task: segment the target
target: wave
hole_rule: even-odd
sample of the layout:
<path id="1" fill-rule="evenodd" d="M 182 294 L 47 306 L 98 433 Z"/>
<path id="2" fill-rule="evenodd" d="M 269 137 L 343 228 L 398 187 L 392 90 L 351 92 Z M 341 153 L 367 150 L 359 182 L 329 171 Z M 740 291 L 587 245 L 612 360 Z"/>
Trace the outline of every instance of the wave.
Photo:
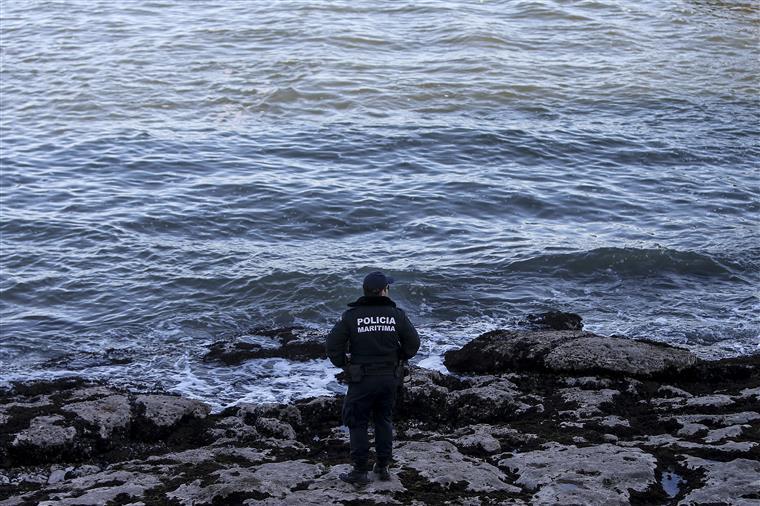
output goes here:
<path id="1" fill-rule="evenodd" d="M 562 254 L 545 254 L 525 260 L 513 261 L 507 265 L 507 269 L 514 272 L 539 273 L 557 275 L 577 275 L 614 274 L 625 277 L 647 277 L 672 274 L 685 276 L 726 277 L 739 274 L 743 270 L 739 264 L 722 260 L 707 254 L 690 251 L 681 251 L 665 248 L 644 249 L 631 248 L 605 247 L 587 251 Z"/>

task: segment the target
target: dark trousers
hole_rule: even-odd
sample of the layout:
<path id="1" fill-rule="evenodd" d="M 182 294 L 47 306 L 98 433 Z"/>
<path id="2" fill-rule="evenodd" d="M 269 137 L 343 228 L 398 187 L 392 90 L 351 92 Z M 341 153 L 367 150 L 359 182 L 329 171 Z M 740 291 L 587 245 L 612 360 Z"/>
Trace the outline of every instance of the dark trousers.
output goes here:
<path id="1" fill-rule="evenodd" d="M 375 446 L 378 465 L 389 465 L 392 455 L 393 428 L 392 421 L 392 415 L 396 396 L 397 380 L 391 373 L 387 375 L 365 375 L 359 383 L 349 383 L 348 392 L 345 398 L 342 414 L 343 424 L 349 428 L 350 436 L 350 454 L 355 467 L 361 470 L 367 470 L 369 450 L 368 423 L 372 413 L 375 430 Z"/>

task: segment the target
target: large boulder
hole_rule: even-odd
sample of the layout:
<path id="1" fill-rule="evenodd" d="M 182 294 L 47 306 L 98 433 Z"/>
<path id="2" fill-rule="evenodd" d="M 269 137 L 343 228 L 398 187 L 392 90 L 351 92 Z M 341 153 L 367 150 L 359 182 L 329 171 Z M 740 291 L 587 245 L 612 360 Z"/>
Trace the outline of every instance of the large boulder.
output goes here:
<path id="1" fill-rule="evenodd" d="M 491 374 L 516 370 L 546 370 L 571 374 L 598 373 L 645 377 L 660 376 L 686 370 L 696 365 L 699 359 L 690 351 L 659 343 L 614 337 L 605 337 L 578 331 L 493 331 L 480 336 L 458 350 L 451 350 L 445 354 L 445 364 L 450 370 L 461 373 Z"/>
<path id="2" fill-rule="evenodd" d="M 582 337 L 594 335 L 589 333 L 578 331 L 512 331 L 496 330 L 482 335 L 471 341 L 458 350 L 451 350 L 445 353 L 444 363 L 449 370 L 462 373 L 489 374 L 504 372 L 517 369 L 535 369 L 544 367 L 543 360 L 551 351 L 561 344 Z"/>
<path id="3" fill-rule="evenodd" d="M 580 338 L 560 344 L 544 358 L 544 363 L 547 368 L 561 372 L 582 372 L 595 371 L 619 373 L 634 376 L 651 376 L 688 369 L 697 363 L 697 357 L 687 350 L 658 343 L 611 337 L 590 336 Z"/>

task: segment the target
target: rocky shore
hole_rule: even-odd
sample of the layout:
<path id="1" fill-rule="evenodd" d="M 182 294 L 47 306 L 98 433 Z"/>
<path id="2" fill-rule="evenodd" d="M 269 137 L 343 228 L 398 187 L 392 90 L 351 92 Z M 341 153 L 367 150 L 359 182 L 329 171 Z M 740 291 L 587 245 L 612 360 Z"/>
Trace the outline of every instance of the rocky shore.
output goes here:
<path id="1" fill-rule="evenodd" d="M 337 475 L 347 469 L 348 438 L 339 421 L 341 397 L 318 397 L 281 405 L 242 404 L 213 415 L 204 403 L 158 392 L 132 392 L 75 378 L 46 382 L 20 383 L 0 393 L 0 505 L 200 505 L 461 504 L 583 504 L 760 504 L 760 356 L 707 362 L 687 351 L 653 342 L 599 336 L 577 330 L 492 331 L 445 355 L 449 375 L 414 367 L 396 409 L 395 461 L 390 482 L 375 481 L 361 490 L 339 481 Z M 248 346 L 244 359 L 281 354 L 306 360 L 322 349 L 284 332 L 273 332 L 281 342 L 280 352 Z M 235 362 L 235 346 L 215 345 L 207 359 Z"/>

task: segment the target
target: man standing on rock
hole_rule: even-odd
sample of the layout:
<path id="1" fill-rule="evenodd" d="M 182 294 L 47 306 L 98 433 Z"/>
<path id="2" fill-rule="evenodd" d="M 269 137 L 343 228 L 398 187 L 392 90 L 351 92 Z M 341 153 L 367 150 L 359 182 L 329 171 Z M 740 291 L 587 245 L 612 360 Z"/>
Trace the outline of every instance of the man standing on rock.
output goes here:
<path id="1" fill-rule="evenodd" d="M 365 277 L 363 283 L 364 296 L 349 304 L 349 308 L 335 325 L 328 336 L 326 345 L 328 357 L 335 366 L 344 368 L 349 385 L 342 412 L 342 421 L 350 430 L 350 454 L 354 466 L 352 471 L 340 475 L 341 480 L 356 485 L 369 484 L 368 471 L 369 444 L 368 425 L 371 412 L 374 419 L 376 459 L 373 471 L 384 481 L 391 480 L 388 468 L 391 460 L 393 434 L 392 415 L 397 388 L 403 376 L 401 361 L 408 360 L 416 354 L 420 345 L 418 333 L 404 312 L 388 297 L 391 283 L 395 280 L 376 270 Z"/>

